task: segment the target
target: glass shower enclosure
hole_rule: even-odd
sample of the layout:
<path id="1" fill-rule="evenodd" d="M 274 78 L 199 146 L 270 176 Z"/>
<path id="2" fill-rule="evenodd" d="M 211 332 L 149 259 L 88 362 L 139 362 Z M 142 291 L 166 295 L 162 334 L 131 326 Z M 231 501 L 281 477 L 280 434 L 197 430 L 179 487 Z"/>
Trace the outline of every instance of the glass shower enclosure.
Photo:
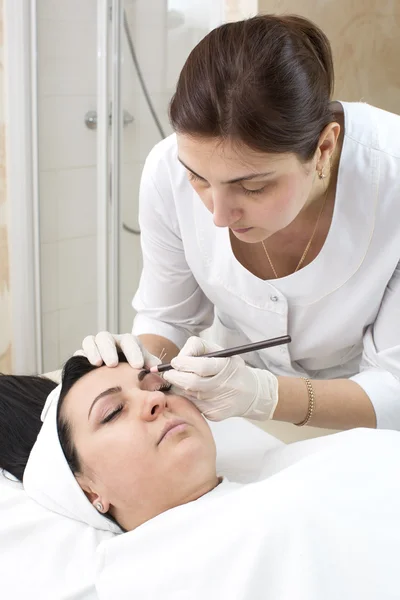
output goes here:
<path id="1" fill-rule="evenodd" d="M 50 371 L 58 368 L 79 346 L 84 336 L 102 330 L 130 332 L 134 315 L 131 302 L 139 281 L 141 267 L 140 234 L 138 222 L 138 193 L 141 170 L 147 154 L 156 143 L 171 133 L 166 110 L 179 73 L 187 54 L 205 34 L 224 20 L 226 4 L 223 0 L 37 0 L 31 4 L 35 46 L 35 85 L 37 120 L 37 193 L 39 214 L 38 245 L 40 289 L 37 313 L 39 370 Z"/>

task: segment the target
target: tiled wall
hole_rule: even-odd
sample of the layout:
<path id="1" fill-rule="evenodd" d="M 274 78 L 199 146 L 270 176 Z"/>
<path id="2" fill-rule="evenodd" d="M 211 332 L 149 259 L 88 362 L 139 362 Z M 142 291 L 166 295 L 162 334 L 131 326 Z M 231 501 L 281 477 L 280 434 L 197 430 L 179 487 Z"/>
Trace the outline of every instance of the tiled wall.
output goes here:
<path id="1" fill-rule="evenodd" d="M 96 132 L 85 127 L 84 114 L 96 108 L 96 0 L 38 0 L 39 152 L 41 228 L 41 252 L 44 364 L 45 370 L 55 369 L 79 346 L 83 337 L 97 330 L 96 270 Z M 156 111 L 166 134 L 170 133 L 167 115 L 167 107 L 180 70 L 189 51 L 217 22 L 219 2 L 207 0 L 125 0 L 125 7 L 138 60 Z M 135 121 L 123 129 L 122 168 L 122 221 L 132 228 L 137 229 L 138 189 L 142 167 L 148 152 L 161 138 L 144 98 L 124 34 L 122 84 L 123 108 L 132 114 Z M 131 301 L 139 280 L 141 268 L 140 237 L 121 231 L 121 267 L 120 290 L 121 331 L 130 330 L 133 318 Z"/>
<path id="2" fill-rule="evenodd" d="M 4 53 L 3 22 L 3 0 L 0 0 L 0 372 L 7 373 L 11 372 L 12 367 L 11 350 L 11 331 L 10 322 L 11 310 L 9 276 L 9 263 L 7 203 L 6 157 L 5 140 L 5 90 L 4 63 L 3 59 Z"/>
<path id="3" fill-rule="evenodd" d="M 400 70 L 398 66 L 400 53 L 400 3 L 389 0 L 349 0 L 340 4 L 334 0 L 259 0 L 259 11 L 267 13 L 293 13 L 302 15 L 314 21 L 324 30 L 330 40 L 333 50 L 336 76 L 335 97 L 340 100 L 357 101 L 362 100 L 390 111 L 400 113 Z"/>
<path id="4" fill-rule="evenodd" d="M 96 329 L 96 135 L 84 126 L 84 116 L 87 111 L 96 108 L 96 0 L 68 0 L 38 0 L 37 4 L 38 44 L 39 190 L 41 225 L 41 281 L 45 370 L 53 370 L 77 348 L 83 335 Z"/>

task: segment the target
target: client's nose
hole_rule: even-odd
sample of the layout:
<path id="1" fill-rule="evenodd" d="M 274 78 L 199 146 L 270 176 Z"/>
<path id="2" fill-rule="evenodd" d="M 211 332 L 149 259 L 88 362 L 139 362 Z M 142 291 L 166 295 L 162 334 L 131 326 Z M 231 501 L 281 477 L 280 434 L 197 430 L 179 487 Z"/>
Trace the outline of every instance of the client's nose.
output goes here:
<path id="1" fill-rule="evenodd" d="M 167 396 L 163 392 L 159 391 L 147 391 L 141 408 L 141 415 L 143 419 L 150 421 L 154 420 L 158 417 L 160 413 L 164 412 L 167 407 Z"/>

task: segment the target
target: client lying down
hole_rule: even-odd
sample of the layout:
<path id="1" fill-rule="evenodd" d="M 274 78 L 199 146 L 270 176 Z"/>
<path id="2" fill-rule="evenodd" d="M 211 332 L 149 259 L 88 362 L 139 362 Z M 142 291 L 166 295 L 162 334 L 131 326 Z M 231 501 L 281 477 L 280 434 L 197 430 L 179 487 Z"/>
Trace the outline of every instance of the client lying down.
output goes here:
<path id="1" fill-rule="evenodd" d="M 24 486 L 29 495 L 52 511 L 63 505 L 72 518 L 121 534 L 99 546 L 96 587 L 100 600 L 160 598 L 194 600 L 214 599 L 255 600 L 268 597 L 278 600 L 397 599 L 400 582 L 397 564 L 400 547 L 400 470 L 400 433 L 388 431 L 356 430 L 289 446 L 272 452 L 262 481 L 247 486 L 228 481 L 216 469 L 215 443 L 206 421 L 190 401 L 166 389 L 163 378 L 134 369 L 122 361 L 115 369 L 92 367 L 84 357 L 75 357 L 66 362 L 62 387 L 52 392 L 44 409 L 44 422 L 25 469 Z"/>

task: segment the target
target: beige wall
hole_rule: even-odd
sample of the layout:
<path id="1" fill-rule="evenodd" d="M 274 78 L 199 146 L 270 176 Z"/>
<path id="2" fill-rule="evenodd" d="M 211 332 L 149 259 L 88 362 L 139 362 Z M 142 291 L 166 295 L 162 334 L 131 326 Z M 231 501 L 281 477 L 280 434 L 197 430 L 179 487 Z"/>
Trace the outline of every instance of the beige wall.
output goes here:
<path id="1" fill-rule="evenodd" d="M 350 0 L 340 2 L 333 0 L 259 0 L 258 9 L 260 13 L 294 13 L 311 19 L 324 30 L 331 42 L 333 51 L 336 75 L 335 98 L 341 100 L 356 101 L 361 100 L 393 112 L 400 113 L 400 70 L 399 66 L 400 48 L 400 2 L 391 0 Z"/>
<path id="2" fill-rule="evenodd" d="M 332 46 L 336 78 L 334 98 L 341 100 L 354 101 L 361 100 L 393 112 L 400 113 L 400 69 L 398 65 L 400 54 L 400 2 L 388 0 L 349 0 L 340 3 L 334 0 L 258 0 L 258 13 L 296 14 L 309 18 L 322 28 L 330 40 Z M 326 430 L 310 428 L 297 428 L 290 424 L 275 422 L 260 425 L 266 430 L 287 442 L 332 433 Z"/>
<path id="3" fill-rule="evenodd" d="M 6 166 L 5 135 L 5 117 L 4 113 L 5 97 L 4 74 L 4 62 L 3 58 L 4 54 L 3 19 L 3 0 L 0 0 L 0 372 L 11 372 L 11 352 L 10 309 L 9 268 L 8 246 L 7 207 Z"/>
<path id="4" fill-rule="evenodd" d="M 224 0 L 224 5 L 225 19 L 227 22 L 241 20 L 253 16 L 257 13 L 258 7 L 258 0 Z"/>

